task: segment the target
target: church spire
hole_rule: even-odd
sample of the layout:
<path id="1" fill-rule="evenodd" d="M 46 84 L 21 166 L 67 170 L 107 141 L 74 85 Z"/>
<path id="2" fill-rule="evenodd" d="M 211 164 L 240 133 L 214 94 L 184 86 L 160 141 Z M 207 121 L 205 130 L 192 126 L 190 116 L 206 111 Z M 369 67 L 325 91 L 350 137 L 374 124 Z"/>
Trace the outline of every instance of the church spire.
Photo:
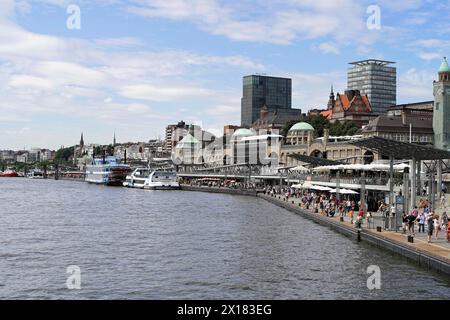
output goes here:
<path id="1" fill-rule="evenodd" d="M 81 134 L 80 142 L 80 146 L 84 146 L 84 142 L 83 131 Z"/>
<path id="2" fill-rule="evenodd" d="M 331 89 L 329 99 L 327 106 L 327 109 L 330 110 L 334 108 L 335 104 L 335 98 L 333 84 L 331 84 Z"/>
<path id="3" fill-rule="evenodd" d="M 116 144 L 116 134 L 114 130 L 113 144 L 114 147 Z"/>

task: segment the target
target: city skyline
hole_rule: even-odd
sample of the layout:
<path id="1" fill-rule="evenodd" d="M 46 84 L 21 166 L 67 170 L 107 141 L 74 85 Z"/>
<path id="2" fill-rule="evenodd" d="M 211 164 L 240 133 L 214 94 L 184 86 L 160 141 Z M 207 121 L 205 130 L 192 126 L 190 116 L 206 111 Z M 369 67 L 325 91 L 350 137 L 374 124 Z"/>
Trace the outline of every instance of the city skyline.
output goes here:
<path id="1" fill-rule="evenodd" d="M 433 81 L 442 58 L 450 53 L 450 23 L 444 20 L 450 12 L 450 4 L 433 1 L 411 1 L 404 3 L 377 2 L 381 13 L 380 30 L 367 28 L 369 1 L 269 1 L 256 4 L 249 1 L 170 1 L 97 1 L 93 4 L 88 1 L 40 0 L 18 1 L 7 0 L 0 3 L 0 142 L 0 149 L 17 149 L 39 147 L 56 149 L 62 145 L 76 145 L 81 132 L 85 133 L 87 142 L 109 144 L 115 131 L 119 142 L 148 140 L 163 136 L 166 125 L 182 120 L 200 125 L 206 130 L 218 135 L 226 124 L 240 124 L 240 102 L 242 95 L 242 77 L 250 74 L 263 73 L 272 76 L 292 78 L 292 108 L 310 109 L 326 107 L 331 83 L 341 94 L 346 89 L 348 62 L 371 58 L 395 61 L 397 69 L 397 103 L 433 100 Z M 80 10 L 81 29 L 69 29 L 66 22 L 73 13 L 67 13 L 70 4 L 76 4 Z"/>

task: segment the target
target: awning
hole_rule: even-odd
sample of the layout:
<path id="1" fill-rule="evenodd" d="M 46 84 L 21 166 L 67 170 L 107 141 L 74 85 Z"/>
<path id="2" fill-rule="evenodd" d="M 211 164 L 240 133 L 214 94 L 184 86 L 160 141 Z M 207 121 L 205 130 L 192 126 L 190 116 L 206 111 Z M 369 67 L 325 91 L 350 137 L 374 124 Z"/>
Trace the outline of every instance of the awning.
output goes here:
<path id="1" fill-rule="evenodd" d="M 348 189 L 340 189 L 339 192 L 341 194 L 359 194 L 358 192 Z M 330 193 L 337 193 L 337 189 L 332 189 L 334 190 L 330 190 Z"/>

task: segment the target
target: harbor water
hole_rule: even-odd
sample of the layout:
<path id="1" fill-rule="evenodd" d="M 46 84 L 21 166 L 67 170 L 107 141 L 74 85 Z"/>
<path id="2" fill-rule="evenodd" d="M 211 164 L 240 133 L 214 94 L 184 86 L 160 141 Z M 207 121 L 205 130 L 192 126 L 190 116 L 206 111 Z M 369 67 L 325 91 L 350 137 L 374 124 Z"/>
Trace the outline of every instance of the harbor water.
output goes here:
<path id="1" fill-rule="evenodd" d="M 408 260 L 344 236 L 258 198 L 232 195 L 182 191 L 151 191 L 93 185 L 82 182 L 5 178 L 0 180 L 0 298 L 5 299 L 346 299 L 450 299 L 450 280 L 446 277 L 418 266 Z M 367 286 L 367 267 L 377 265 L 381 271 L 381 289 L 369 290 Z M 78 266 L 81 272 L 80 290 L 70 290 L 67 286 L 67 266 Z"/>

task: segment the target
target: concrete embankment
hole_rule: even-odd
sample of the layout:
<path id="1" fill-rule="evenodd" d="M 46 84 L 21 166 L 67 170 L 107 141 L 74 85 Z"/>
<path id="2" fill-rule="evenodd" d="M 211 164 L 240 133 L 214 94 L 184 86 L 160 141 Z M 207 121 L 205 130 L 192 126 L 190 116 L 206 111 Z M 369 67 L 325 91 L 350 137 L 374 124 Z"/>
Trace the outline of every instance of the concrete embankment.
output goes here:
<path id="1" fill-rule="evenodd" d="M 422 242 L 410 243 L 406 241 L 406 236 L 399 233 L 386 231 L 380 232 L 363 228 L 360 234 L 360 240 L 371 244 L 377 247 L 388 250 L 394 253 L 398 254 L 418 263 L 420 265 L 450 276 L 450 251 L 444 247 Z M 300 208 L 299 204 L 292 200 L 285 201 L 279 196 L 271 196 L 263 194 L 258 194 L 258 196 L 276 205 L 284 208 L 299 215 L 314 221 L 322 225 L 327 226 L 347 236 L 358 238 L 358 229 L 353 226 L 350 222 L 340 222 L 338 217 L 332 218 L 313 213 L 307 210 Z"/>
<path id="2" fill-rule="evenodd" d="M 181 185 L 181 189 L 187 191 L 209 192 L 212 193 L 221 193 L 237 195 L 256 196 L 257 196 L 257 192 L 255 191 L 248 190 L 234 189 L 229 188 L 209 187 L 194 186 L 186 185 Z"/>

